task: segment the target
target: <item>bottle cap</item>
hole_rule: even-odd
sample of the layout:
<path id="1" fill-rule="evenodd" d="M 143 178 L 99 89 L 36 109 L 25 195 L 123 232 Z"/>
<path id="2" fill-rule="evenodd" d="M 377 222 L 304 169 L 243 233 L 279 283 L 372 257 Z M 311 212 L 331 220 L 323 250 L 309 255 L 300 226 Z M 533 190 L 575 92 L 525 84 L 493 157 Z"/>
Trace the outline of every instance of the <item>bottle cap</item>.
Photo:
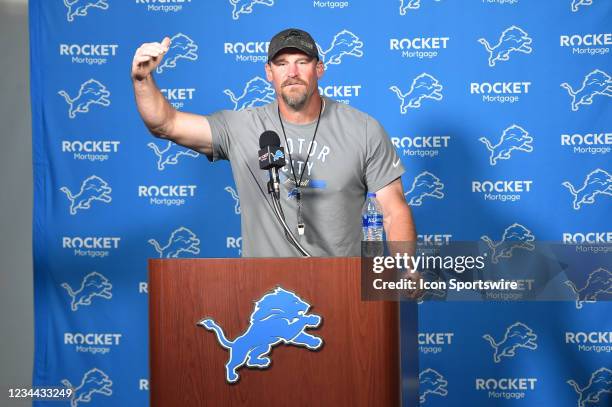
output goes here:
<path id="1" fill-rule="evenodd" d="M 370 192 L 368 192 L 367 195 L 368 198 L 372 197 L 373 198 L 374 198 L 376 197 L 376 193 Z"/>

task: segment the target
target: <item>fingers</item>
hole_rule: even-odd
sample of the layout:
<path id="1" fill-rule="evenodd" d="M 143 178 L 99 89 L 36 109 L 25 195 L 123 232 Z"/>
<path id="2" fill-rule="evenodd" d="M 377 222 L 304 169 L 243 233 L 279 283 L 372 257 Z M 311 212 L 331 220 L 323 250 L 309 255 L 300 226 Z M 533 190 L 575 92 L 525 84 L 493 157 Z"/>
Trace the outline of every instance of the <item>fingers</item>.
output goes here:
<path id="1" fill-rule="evenodd" d="M 146 77 L 160 62 L 164 55 L 169 49 L 172 40 L 168 37 L 164 37 L 161 43 L 155 42 L 142 44 L 136 51 L 133 58 L 132 73 L 133 77 L 138 79 Z"/>
<path id="2" fill-rule="evenodd" d="M 146 56 L 155 57 L 159 56 L 163 54 L 168 50 L 158 43 L 150 43 L 148 44 L 144 44 L 136 51 L 136 55 L 141 56 Z"/>
<path id="3" fill-rule="evenodd" d="M 154 62 L 156 59 L 156 57 L 146 56 L 135 56 L 133 61 L 138 64 L 146 62 L 153 60 Z"/>
<path id="4" fill-rule="evenodd" d="M 166 49 L 166 51 L 168 50 L 171 43 L 171 42 L 170 38 L 166 36 L 162 41 L 161 45 Z"/>
<path id="5" fill-rule="evenodd" d="M 168 48 L 162 44 L 158 43 L 145 43 L 138 48 L 134 56 L 133 61 L 134 63 L 139 64 L 145 63 L 150 61 L 157 62 L 158 58 L 162 56 L 167 52 Z M 164 40 L 165 43 L 169 43 L 169 38 L 166 37 Z"/>

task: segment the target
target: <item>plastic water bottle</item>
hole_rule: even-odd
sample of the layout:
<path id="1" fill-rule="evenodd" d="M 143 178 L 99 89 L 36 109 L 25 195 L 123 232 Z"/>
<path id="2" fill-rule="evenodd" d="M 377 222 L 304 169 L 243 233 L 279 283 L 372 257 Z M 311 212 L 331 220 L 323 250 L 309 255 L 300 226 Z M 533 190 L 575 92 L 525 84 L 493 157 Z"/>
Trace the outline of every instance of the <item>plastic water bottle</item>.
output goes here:
<path id="1" fill-rule="evenodd" d="M 383 241 L 383 217 L 381 208 L 376 199 L 376 193 L 368 193 L 367 196 L 362 213 L 362 219 L 363 241 Z"/>

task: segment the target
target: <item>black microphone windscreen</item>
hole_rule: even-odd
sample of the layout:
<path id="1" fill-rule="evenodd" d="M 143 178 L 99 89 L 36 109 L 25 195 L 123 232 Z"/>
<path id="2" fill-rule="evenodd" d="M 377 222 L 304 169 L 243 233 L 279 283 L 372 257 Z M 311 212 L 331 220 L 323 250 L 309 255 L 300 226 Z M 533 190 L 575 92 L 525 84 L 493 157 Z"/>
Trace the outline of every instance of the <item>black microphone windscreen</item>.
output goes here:
<path id="1" fill-rule="evenodd" d="M 280 145 L 280 139 L 277 133 L 273 131 L 269 130 L 265 130 L 260 136 L 259 141 L 259 145 L 262 149 L 268 146 L 275 147 L 279 147 Z"/>

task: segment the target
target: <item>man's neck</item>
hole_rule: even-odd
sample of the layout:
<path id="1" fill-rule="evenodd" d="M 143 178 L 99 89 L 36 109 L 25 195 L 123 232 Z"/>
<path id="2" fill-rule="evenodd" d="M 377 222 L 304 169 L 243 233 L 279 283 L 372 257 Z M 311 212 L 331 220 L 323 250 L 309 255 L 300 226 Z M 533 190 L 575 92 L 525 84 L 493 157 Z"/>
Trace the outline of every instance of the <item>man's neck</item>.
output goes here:
<path id="1" fill-rule="evenodd" d="M 323 103 L 322 99 L 318 93 L 314 93 L 310 99 L 304 107 L 297 111 L 287 105 L 282 98 L 278 97 L 278 103 L 282 118 L 284 121 L 295 124 L 306 124 L 315 121 L 318 117 Z"/>

